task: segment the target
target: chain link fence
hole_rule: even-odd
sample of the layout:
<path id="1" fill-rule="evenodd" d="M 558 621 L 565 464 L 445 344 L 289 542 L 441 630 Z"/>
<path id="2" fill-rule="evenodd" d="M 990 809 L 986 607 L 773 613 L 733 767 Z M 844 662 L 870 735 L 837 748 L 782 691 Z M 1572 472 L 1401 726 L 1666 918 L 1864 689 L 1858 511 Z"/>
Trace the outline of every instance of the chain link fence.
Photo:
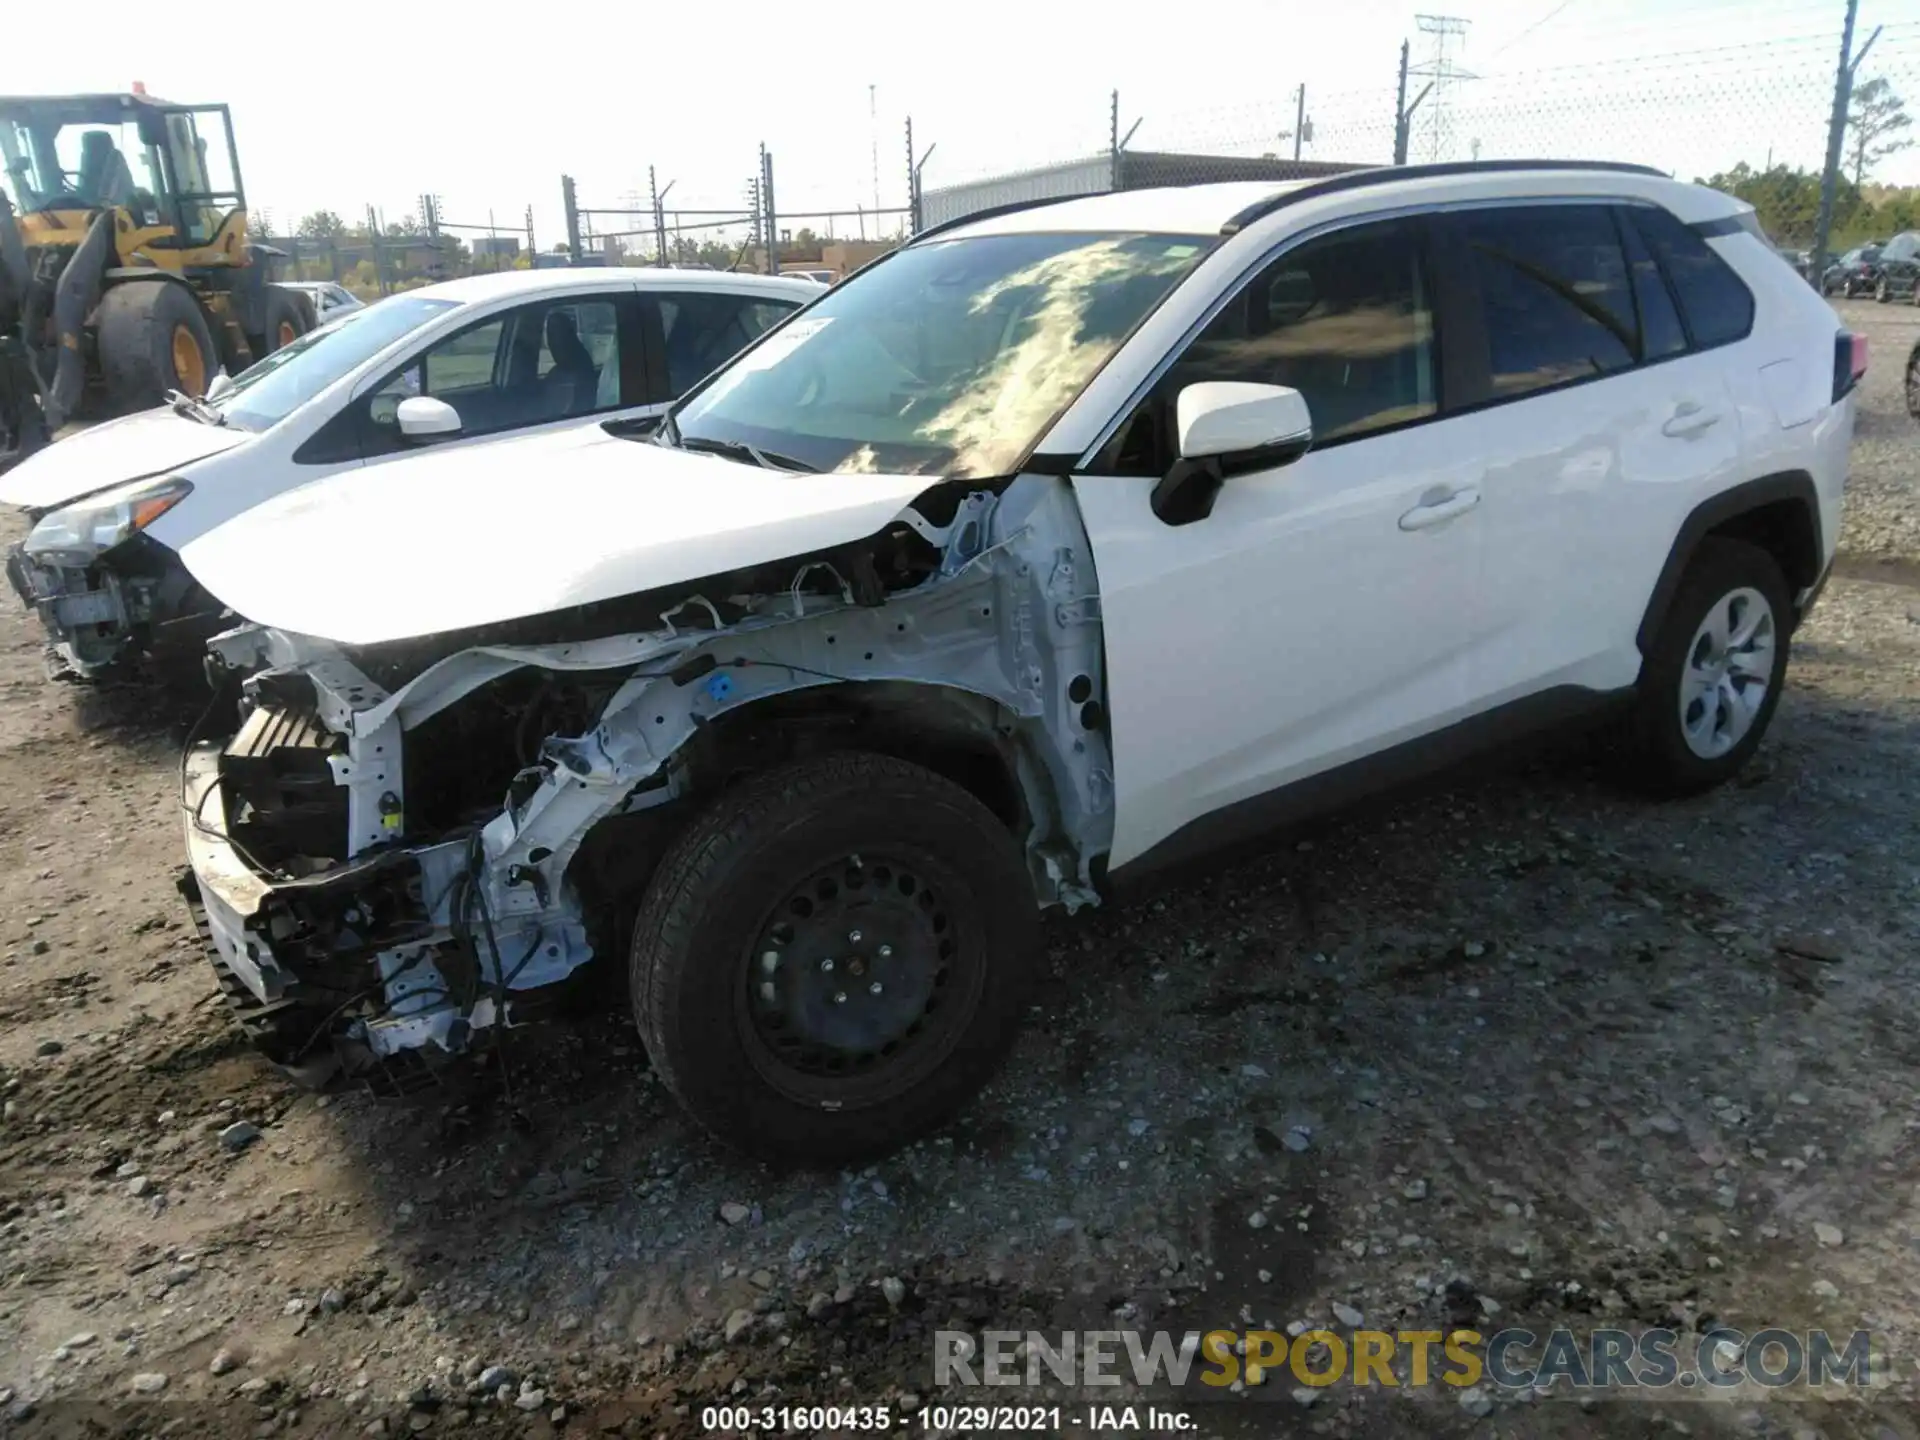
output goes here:
<path id="1" fill-rule="evenodd" d="M 842 275 L 917 230 L 998 204 L 1132 188 L 1226 180 L 1282 180 L 1387 164 L 1516 159 L 1632 161 L 1728 191 L 1754 205 L 1764 230 L 1815 279 L 1812 251 L 1824 241 L 1828 256 L 1920 226 L 1920 184 L 1888 184 L 1889 174 L 1920 182 L 1909 148 L 1920 133 L 1906 106 L 1920 106 L 1920 18 L 1898 20 L 1858 36 L 1847 18 L 1844 71 L 1839 9 L 1825 3 L 1788 12 L 1827 22 L 1802 34 L 1516 70 L 1499 68 L 1497 51 L 1478 73 L 1461 64 L 1463 22 L 1422 15 L 1419 32 L 1383 51 L 1379 82 L 1325 91 L 1308 81 L 1239 103 L 1160 114 L 1124 128 L 1120 94 L 1055 132 L 1054 163 L 1011 170 L 930 162 L 939 146 L 907 122 L 887 188 L 907 203 L 882 207 L 877 168 L 870 201 L 782 210 L 774 154 L 743 155 L 736 175 L 672 178 L 649 167 L 639 188 L 578 190 L 562 177 L 566 233 L 536 254 L 528 211 L 526 246 L 442 223 L 437 234 L 281 239 L 297 274 L 379 291 L 489 269 L 532 264 L 664 264 L 761 271 L 805 269 Z M 1608 42 L 1656 44 L 1674 27 L 1660 24 Z M 1837 152 L 1829 155 L 1837 101 L 1846 118 Z M 946 136 L 948 156 L 965 151 L 965 135 Z M 1830 217 L 1822 237 L 1823 192 Z"/>

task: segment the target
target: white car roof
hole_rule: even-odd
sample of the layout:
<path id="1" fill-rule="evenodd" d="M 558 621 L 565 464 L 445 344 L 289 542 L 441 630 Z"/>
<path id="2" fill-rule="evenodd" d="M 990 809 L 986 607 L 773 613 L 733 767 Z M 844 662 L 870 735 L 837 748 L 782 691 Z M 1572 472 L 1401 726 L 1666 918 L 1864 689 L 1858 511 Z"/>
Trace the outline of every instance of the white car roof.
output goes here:
<path id="1" fill-rule="evenodd" d="M 804 301 L 817 297 L 818 287 L 814 282 L 751 273 L 643 267 L 610 266 L 533 270 L 508 270 L 451 280 L 405 292 L 411 296 L 473 305 L 505 298 L 530 297 L 630 283 L 651 291 L 682 288 L 733 290 L 737 293 L 760 293 Z"/>
<path id="2" fill-rule="evenodd" d="M 1611 194 L 1658 201 L 1690 223 L 1734 214 L 1751 207 L 1719 192 L 1634 169 L 1541 162 L 1537 164 L 1375 168 L 1339 175 L 1287 181 L 1226 182 L 1115 192 L 1035 204 L 1003 213 L 955 223 L 932 238 L 940 239 L 1047 231 L 1083 231 L 1215 235 L 1246 210 L 1309 189 L 1316 214 L 1335 208 L 1366 212 L 1405 203 L 1427 205 L 1453 200 L 1581 194 Z"/>

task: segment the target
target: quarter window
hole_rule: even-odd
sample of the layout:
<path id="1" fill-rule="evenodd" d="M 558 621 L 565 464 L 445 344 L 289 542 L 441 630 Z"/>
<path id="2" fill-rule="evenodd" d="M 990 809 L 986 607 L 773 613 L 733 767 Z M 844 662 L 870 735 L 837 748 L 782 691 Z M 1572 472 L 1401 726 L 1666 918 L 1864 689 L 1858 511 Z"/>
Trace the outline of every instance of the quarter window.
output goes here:
<path id="1" fill-rule="evenodd" d="M 1754 299 L 1742 281 L 1702 238 L 1666 210 L 1655 207 L 1635 207 L 1627 211 L 1669 279 L 1694 348 L 1707 348 L 1745 338 L 1751 328 L 1754 315 Z"/>
<path id="2" fill-rule="evenodd" d="M 1632 281 L 1609 206 L 1507 207 L 1464 213 L 1456 221 L 1483 305 L 1492 398 L 1506 399 L 1629 368 L 1635 363 L 1640 346 Z"/>

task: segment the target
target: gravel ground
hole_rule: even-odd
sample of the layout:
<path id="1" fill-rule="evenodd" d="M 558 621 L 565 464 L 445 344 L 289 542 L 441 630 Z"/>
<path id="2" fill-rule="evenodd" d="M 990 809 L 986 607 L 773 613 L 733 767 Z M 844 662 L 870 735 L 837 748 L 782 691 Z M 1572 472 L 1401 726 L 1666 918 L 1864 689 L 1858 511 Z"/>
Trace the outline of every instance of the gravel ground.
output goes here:
<path id="1" fill-rule="evenodd" d="M 619 1010 L 527 1037 L 461 1088 L 401 1103 L 301 1095 L 253 1058 L 229 1027 L 171 882 L 180 858 L 174 769 L 194 694 L 48 686 L 24 615 L 0 620 L 0 1357 L 0 1381 L 20 1433 L 436 1433 L 450 1429 L 699 1434 L 702 1404 L 930 1401 L 932 1328 L 1321 1326 L 1578 1325 L 1871 1328 L 1891 1367 L 1872 1395 L 1572 1400 L 1344 1386 L 1301 1404 L 1290 1379 L 1193 1411 L 1204 1434 L 1894 1437 L 1920 1436 L 1920 1163 L 1911 1000 L 1920 970 L 1920 428 L 1904 415 L 1898 377 L 1920 310 L 1843 305 L 1874 344 L 1845 535 L 1849 577 L 1835 582 L 1801 638 L 1773 735 L 1741 785 L 1693 802 L 1652 808 L 1610 789 L 1578 746 L 1333 819 L 1258 856 L 1051 932 L 1051 970 L 1010 1068 L 956 1129 L 858 1174 L 773 1174 L 720 1151 L 692 1130 L 654 1083 Z"/>

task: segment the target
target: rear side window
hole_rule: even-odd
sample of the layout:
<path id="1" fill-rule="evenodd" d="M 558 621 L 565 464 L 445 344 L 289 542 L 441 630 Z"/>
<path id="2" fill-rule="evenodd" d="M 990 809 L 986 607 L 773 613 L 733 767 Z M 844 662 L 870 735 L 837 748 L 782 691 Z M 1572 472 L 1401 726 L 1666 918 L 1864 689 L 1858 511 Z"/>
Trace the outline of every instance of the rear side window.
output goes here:
<path id="1" fill-rule="evenodd" d="M 1750 332 L 1754 316 L 1754 299 L 1743 282 L 1701 237 L 1666 210 L 1652 207 L 1634 207 L 1628 212 L 1670 281 L 1694 349 L 1706 348 L 1742 339 Z"/>
<path id="2" fill-rule="evenodd" d="M 797 302 L 755 299 L 733 293 L 679 292 L 657 297 L 665 354 L 667 393 L 652 399 L 670 399 L 678 397 L 797 307 Z"/>
<path id="3" fill-rule="evenodd" d="M 1458 217 L 1459 233 L 1482 300 L 1493 398 L 1504 399 L 1630 368 L 1639 356 L 1640 341 L 1633 281 L 1609 206 L 1602 205 L 1506 207 L 1466 213 Z"/>

